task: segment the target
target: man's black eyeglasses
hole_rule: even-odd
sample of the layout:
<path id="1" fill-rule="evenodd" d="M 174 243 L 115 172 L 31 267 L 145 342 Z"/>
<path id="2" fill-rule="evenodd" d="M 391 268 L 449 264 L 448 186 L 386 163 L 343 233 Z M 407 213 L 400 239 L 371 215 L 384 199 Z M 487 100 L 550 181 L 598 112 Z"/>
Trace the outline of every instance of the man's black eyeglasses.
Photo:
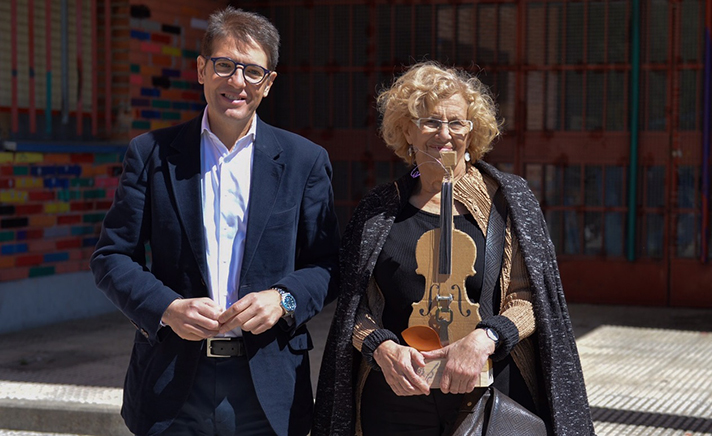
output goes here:
<path id="1" fill-rule="evenodd" d="M 220 77 L 227 78 L 231 77 L 239 68 L 242 70 L 242 74 L 245 81 L 254 85 L 258 85 L 272 72 L 256 64 L 246 64 L 235 61 L 227 57 L 211 57 L 210 59 L 213 63 L 215 73 Z"/>

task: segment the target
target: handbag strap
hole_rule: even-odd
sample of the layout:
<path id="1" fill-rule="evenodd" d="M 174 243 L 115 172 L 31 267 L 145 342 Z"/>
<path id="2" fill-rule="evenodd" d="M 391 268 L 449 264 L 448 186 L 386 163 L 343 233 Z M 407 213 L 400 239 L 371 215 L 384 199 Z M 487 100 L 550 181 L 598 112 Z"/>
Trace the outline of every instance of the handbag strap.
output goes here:
<path id="1" fill-rule="evenodd" d="M 496 285 L 500 275 L 503 258 L 507 213 L 507 203 L 501 189 L 498 189 L 495 194 L 489 216 L 485 244 L 484 274 L 480 300 L 480 314 L 483 319 L 494 315 L 493 304 L 493 296 Z"/>

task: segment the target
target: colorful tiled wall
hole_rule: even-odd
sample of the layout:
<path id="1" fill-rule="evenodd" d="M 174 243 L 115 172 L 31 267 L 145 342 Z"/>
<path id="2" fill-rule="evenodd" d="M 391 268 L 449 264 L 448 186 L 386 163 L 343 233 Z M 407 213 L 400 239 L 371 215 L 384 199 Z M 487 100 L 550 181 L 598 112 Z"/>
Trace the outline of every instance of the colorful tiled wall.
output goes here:
<path id="1" fill-rule="evenodd" d="M 205 104 L 201 86 L 197 80 L 197 57 L 200 52 L 201 39 L 207 25 L 207 18 L 212 11 L 225 6 L 225 1 L 203 1 L 198 9 L 195 0 L 173 0 L 169 2 L 161 1 L 151 1 L 130 5 L 130 73 L 129 78 L 131 117 L 130 136 L 147 131 L 176 124 L 193 118 L 202 110 Z"/>
<path id="2" fill-rule="evenodd" d="M 124 149 L 117 147 L 82 145 L 66 147 L 49 143 L 40 151 L 0 151 L 0 282 L 88 270 L 88 262 L 98 238 L 105 213 L 111 205 L 120 174 Z M 198 83 L 196 67 L 202 37 L 210 13 L 226 6 L 225 0 L 170 0 L 131 0 L 127 3 L 112 3 L 112 99 L 115 112 L 113 139 L 124 142 L 143 132 L 180 123 L 198 115 L 205 105 L 201 87 Z"/>
<path id="3" fill-rule="evenodd" d="M 88 262 L 97 241 L 103 219 L 112 202 L 121 171 L 122 152 L 100 153 L 75 153 L 0 152 L 0 282 L 88 270 Z"/>

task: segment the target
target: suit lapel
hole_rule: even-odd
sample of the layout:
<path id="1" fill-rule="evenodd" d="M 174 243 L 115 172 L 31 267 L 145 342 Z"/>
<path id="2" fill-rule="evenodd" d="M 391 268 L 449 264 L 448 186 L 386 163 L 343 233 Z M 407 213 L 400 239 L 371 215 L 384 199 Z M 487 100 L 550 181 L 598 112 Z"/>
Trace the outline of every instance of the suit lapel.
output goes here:
<path id="1" fill-rule="evenodd" d="M 206 282 L 208 278 L 205 254 L 205 246 L 203 234 L 202 209 L 200 181 L 201 177 L 200 130 L 202 115 L 187 123 L 172 144 L 168 155 L 166 159 L 171 182 L 173 189 L 174 200 L 177 207 L 179 216 L 203 278 Z"/>
<path id="2" fill-rule="evenodd" d="M 272 127 L 264 123 L 256 117 L 257 128 L 253 159 L 247 230 L 243 260 L 239 283 L 245 283 L 245 277 L 254 258 L 258 244 L 275 204 L 284 170 L 284 163 L 279 160 L 282 149 L 272 131 Z"/>

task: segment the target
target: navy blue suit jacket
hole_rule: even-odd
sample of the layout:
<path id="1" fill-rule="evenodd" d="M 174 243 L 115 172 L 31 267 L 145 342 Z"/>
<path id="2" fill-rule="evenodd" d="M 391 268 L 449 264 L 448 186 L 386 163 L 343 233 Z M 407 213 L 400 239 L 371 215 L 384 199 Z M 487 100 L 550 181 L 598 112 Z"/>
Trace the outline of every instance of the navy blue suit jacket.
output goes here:
<path id="1" fill-rule="evenodd" d="M 201 116 L 183 124 L 143 134 L 132 140 L 126 152 L 122 176 L 111 208 L 106 215 L 97 248 L 90 261 L 97 285 L 107 296 L 138 328 L 125 382 L 122 414 L 130 430 L 141 435 L 161 430 L 168 426 L 189 394 L 205 341 L 184 341 L 168 327 L 160 328 L 160 320 L 165 310 L 175 298 L 208 297 L 200 179 L 201 165 L 200 140 Z M 279 285 L 289 289 L 298 303 L 291 329 L 282 321 L 261 335 L 244 334 L 252 376 L 259 400 L 274 430 L 280 435 L 306 435 L 310 429 L 313 401 L 307 352 L 313 346 L 305 322 L 318 313 L 333 295 L 338 247 L 338 226 L 333 204 L 331 181 L 332 170 L 326 150 L 302 137 L 268 125 L 255 117 L 257 124 L 245 250 L 240 279 L 240 296 Z"/>

